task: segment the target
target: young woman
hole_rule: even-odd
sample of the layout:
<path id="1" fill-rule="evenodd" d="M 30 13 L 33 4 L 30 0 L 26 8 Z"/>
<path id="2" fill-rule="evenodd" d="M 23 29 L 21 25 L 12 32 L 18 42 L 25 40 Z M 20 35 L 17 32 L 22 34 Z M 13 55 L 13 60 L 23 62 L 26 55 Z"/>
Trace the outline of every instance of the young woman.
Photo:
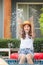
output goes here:
<path id="1" fill-rule="evenodd" d="M 24 21 L 23 25 L 22 23 L 21 25 L 22 29 L 21 38 L 21 42 L 19 52 L 19 61 L 20 59 L 19 64 L 23 64 L 26 59 L 27 61 L 27 63 L 32 64 L 33 64 L 33 61 L 32 61 L 34 53 L 33 43 L 35 35 L 34 34 L 34 25 L 32 24 L 33 22 L 33 20 L 30 24 L 30 21 Z"/>

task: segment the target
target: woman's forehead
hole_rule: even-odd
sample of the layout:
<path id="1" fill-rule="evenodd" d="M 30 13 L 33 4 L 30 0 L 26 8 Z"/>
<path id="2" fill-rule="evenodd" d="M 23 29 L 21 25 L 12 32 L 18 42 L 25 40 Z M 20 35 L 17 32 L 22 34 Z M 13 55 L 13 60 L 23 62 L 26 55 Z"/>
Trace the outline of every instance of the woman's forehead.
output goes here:
<path id="1" fill-rule="evenodd" d="M 26 26 L 30 27 L 30 25 L 26 24 L 25 23 L 24 28 Z"/>

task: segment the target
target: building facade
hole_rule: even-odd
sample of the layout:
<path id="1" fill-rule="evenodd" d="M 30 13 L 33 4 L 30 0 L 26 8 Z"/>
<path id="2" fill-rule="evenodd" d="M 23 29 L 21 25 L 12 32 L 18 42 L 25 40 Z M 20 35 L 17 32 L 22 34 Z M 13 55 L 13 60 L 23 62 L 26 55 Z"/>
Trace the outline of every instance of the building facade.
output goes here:
<path id="1" fill-rule="evenodd" d="M 18 21 L 21 19 L 23 23 L 24 20 L 30 20 L 28 19 L 32 16 L 34 16 L 34 26 L 36 34 L 36 37 L 40 38 L 41 37 L 42 39 L 43 36 L 41 35 L 40 28 L 39 19 L 41 11 L 40 10 L 43 6 L 43 1 L 41 0 L 37 1 L 39 0 L 0 0 L 0 38 L 18 38 L 19 36 L 19 29 L 20 31 L 19 24 L 22 23 Z"/>

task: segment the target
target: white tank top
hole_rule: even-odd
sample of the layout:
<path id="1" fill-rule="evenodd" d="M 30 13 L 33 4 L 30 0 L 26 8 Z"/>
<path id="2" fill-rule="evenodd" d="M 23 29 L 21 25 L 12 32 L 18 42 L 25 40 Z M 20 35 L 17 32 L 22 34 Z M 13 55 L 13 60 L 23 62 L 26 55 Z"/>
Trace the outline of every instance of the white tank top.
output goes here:
<path id="1" fill-rule="evenodd" d="M 28 37 L 28 36 L 27 34 L 25 39 L 21 38 L 20 50 L 21 49 L 26 48 L 30 48 L 31 50 L 35 49 L 33 47 L 33 43 L 34 39 Z"/>

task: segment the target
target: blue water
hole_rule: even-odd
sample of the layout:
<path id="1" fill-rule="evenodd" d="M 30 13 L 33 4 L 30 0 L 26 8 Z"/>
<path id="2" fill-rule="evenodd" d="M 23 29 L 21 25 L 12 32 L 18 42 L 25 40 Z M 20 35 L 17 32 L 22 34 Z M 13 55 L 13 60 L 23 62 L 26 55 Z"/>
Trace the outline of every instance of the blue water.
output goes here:
<path id="1" fill-rule="evenodd" d="M 10 65 L 19 65 L 18 62 L 18 60 L 8 59 L 4 60 Z M 34 60 L 34 65 L 43 65 L 43 60 Z M 30 65 L 26 63 L 24 64 L 22 65 Z"/>

